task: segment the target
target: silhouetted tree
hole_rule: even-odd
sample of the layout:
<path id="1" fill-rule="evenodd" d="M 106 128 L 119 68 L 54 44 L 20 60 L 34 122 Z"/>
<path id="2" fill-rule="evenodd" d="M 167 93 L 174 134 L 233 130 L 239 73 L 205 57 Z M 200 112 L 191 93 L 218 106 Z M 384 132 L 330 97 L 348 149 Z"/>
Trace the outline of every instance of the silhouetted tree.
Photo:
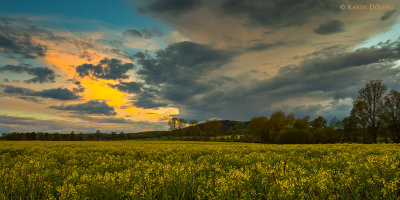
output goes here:
<path id="1" fill-rule="evenodd" d="M 101 131 L 100 130 L 96 130 L 95 136 L 96 140 L 100 140 L 101 138 Z"/>
<path id="2" fill-rule="evenodd" d="M 190 124 L 189 128 L 189 132 L 192 137 L 192 139 L 196 139 L 196 138 L 199 134 L 199 121 L 197 120 L 192 120 L 188 123 Z"/>
<path id="3" fill-rule="evenodd" d="M 277 111 L 273 113 L 272 113 L 269 120 L 269 125 L 270 129 L 269 134 L 269 139 L 270 141 L 274 141 L 277 136 L 278 136 L 280 131 L 283 130 L 285 130 L 287 127 L 287 122 L 285 114 L 283 111 Z"/>
<path id="4" fill-rule="evenodd" d="M 176 121 L 178 122 L 177 125 L 177 132 L 179 135 L 181 141 L 182 139 L 182 137 L 186 135 L 186 129 L 184 129 L 186 125 L 186 120 L 184 118 L 180 118 Z"/>
<path id="5" fill-rule="evenodd" d="M 122 130 L 119 134 L 119 139 L 122 140 L 126 140 L 127 138 L 127 136 Z"/>
<path id="6" fill-rule="evenodd" d="M 358 138 L 357 127 L 357 122 L 353 115 L 349 115 L 351 116 L 346 117 L 342 120 L 343 128 L 343 132 L 344 141 L 347 142 L 352 142 L 356 143 Z"/>
<path id="7" fill-rule="evenodd" d="M 84 139 L 82 132 L 81 134 L 80 132 L 77 136 L 77 140 L 79 141 L 83 141 Z"/>
<path id="8" fill-rule="evenodd" d="M 400 92 L 393 90 L 391 90 L 391 92 L 385 96 L 384 101 L 383 111 L 381 116 L 380 116 L 391 137 L 394 142 L 399 143 L 400 141 Z"/>
<path id="9" fill-rule="evenodd" d="M 319 116 L 312 121 L 311 122 L 311 126 L 313 130 L 325 128 L 323 127 L 326 127 L 327 121 L 324 117 L 320 116 Z"/>
<path id="10" fill-rule="evenodd" d="M 387 86 L 383 84 L 381 80 L 372 80 L 367 83 L 363 88 L 359 90 L 359 94 L 353 101 L 354 106 L 360 105 L 355 111 L 355 116 L 367 116 L 367 127 L 371 130 L 373 138 L 373 142 L 375 143 L 377 142 L 378 130 L 380 119 L 381 114 L 382 116 L 383 106 L 383 102 L 385 94 L 387 90 Z"/>
<path id="11" fill-rule="evenodd" d="M 269 129 L 269 122 L 267 117 L 262 116 L 260 117 L 255 117 L 251 119 L 248 125 L 251 134 L 254 135 L 255 140 L 260 142 L 264 142 L 265 143 L 270 142 Z"/>
<path id="12" fill-rule="evenodd" d="M 309 118 L 311 117 L 307 116 L 304 116 L 306 117 L 296 119 L 294 123 L 294 128 L 301 130 L 306 130 L 310 129 L 310 125 Z"/>
<path id="13" fill-rule="evenodd" d="M 216 137 L 219 135 L 222 124 L 218 119 L 214 118 L 206 120 L 206 121 L 204 125 L 204 129 L 207 140 L 208 138 L 208 137 L 212 135 L 214 137 L 214 141 L 216 141 Z"/>
<path id="14" fill-rule="evenodd" d="M 75 136 L 75 132 L 74 131 L 70 131 L 72 132 L 68 135 L 68 140 L 71 141 L 75 141 L 76 140 Z"/>
<path id="15" fill-rule="evenodd" d="M 168 122 L 170 133 L 171 137 L 172 135 L 174 139 L 174 141 L 177 133 L 178 120 L 177 117 L 171 117 Z"/>

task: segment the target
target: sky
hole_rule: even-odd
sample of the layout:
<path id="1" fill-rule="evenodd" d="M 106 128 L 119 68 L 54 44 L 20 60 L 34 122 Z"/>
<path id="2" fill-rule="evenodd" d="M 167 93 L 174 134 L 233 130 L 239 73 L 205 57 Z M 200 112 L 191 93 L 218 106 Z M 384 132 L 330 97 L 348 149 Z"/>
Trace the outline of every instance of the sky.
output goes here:
<path id="1" fill-rule="evenodd" d="M 0 99 L 0 133 L 36 131 L 68 133 L 72 131 L 88 133 L 98 129 L 103 132 L 118 131 L 132 132 L 168 129 L 168 119 L 172 116 L 182 117 L 188 120 L 196 119 L 202 122 L 211 118 L 246 121 L 256 116 L 267 116 L 276 111 L 292 112 L 298 117 L 311 117 L 342 118 L 348 115 L 359 89 L 370 80 L 381 80 L 391 89 L 400 90 L 400 29 L 399 2 L 395 0 L 240 0 L 107 0 L 72 0 L 68 1 L 32 0 L 9 1 L 0 0 Z"/>

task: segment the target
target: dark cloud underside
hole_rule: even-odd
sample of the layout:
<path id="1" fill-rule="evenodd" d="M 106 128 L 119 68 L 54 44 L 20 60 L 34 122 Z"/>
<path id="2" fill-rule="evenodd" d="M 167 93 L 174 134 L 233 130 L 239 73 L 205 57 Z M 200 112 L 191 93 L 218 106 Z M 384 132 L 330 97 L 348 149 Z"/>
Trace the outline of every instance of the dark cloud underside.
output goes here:
<path id="1" fill-rule="evenodd" d="M 123 33 L 124 36 L 128 36 L 138 38 L 146 39 L 150 39 L 154 37 L 159 37 L 164 35 L 165 34 L 161 31 L 156 29 L 149 29 L 151 30 L 145 29 L 140 29 L 142 30 L 134 29 L 129 29 L 124 32 Z"/>
<path id="2" fill-rule="evenodd" d="M 89 76 L 91 76 L 104 79 L 116 80 L 117 79 L 126 79 L 129 77 L 126 73 L 130 70 L 135 69 L 135 66 L 131 63 L 127 63 L 123 64 L 120 59 L 110 59 L 106 58 L 102 60 L 101 60 L 99 64 L 95 65 L 91 64 L 85 64 L 77 66 L 76 71 L 80 77 Z"/>
<path id="3" fill-rule="evenodd" d="M 142 89 L 143 85 L 143 83 L 133 82 L 126 82 L 120 81 L 120 83 L 118 84 L 112 85 L 114 84 L 109 84 L 111 87 L 116 88 L 120 91 L 130 93 L 140 93 Z"/>
<path id="4" fill-rule="evenodd" d="M 89 102 L 78 104 L 66 105 L 54 106 L 50 106 L 50 108 L 58 110 L 69 111 L 73 112 L 74 113 L 93 114 L 97 114 L 110 116 L 114 116 L 117 114 L 112 106 L 109 106 L 105 101 L 93 100 L 87 101 Z"/>
<path id="5" fill-rule="evenodd" d="M 160 99 L 177 100 L 182 100 L 216 87 L 216 83 L 211 84 L 202 79 L 231 60 L 237 54 L 234 52 L 219 50 L 213 48 L 207 45 L 203 45 L 191 42 L 181 42 L 170 45 L 166 49 L 157 51 L 154 56 L 149 55 L 141 52 L 136 55 L 137 61 L 142 67 L 137 73 L 144 79 L 146 84 L 155 87 L 157 90 L 151 90 L 147 88 L 142 88 L 142 92 L 138 94 L 139 96 L 135 104 L 137 106 L 147 108 L 164 106 L 168 104 L 160 102 Z"/>
<path id="6" fill-rule="evenodd" d="M 323 24 L 322 24 L 315 29 L 314 28 L 314 32 L 320 35 L 327 35 L 342 32 L 346 31 L 344 29 L 344 27 L 345 25 L 343 21 L 337 20 L 332 20 L 327 22 Z"/>
<path id="7" fill-rule="evenodd" d="M 29 65 L 6 65 L 1 67 L 0 68 L 0 72 L 4 72 L 6 71 L 16 73 L 26 73 L 35 77 L 33 78 L 25 81 L 25 82 L 30 83 L 38 83 L 55 82 L 56 73 L 53 70 L 46 67 L 32 67 Z"/>
<path id="8" fill-rule="evenodd" d="M 8 85 L 5 85 L 3 91 L 4 93 L 12 95 L 16 95 L 24 97 L 38 97 L 55 99 L 60 100 L 72 100 L 77 99 L 80 97 L 73 92 L 68 89 L 64 88 L 47 89 L 45 90 L 40 91 L 36 91 L 26 88 L 16 87 Z"/>

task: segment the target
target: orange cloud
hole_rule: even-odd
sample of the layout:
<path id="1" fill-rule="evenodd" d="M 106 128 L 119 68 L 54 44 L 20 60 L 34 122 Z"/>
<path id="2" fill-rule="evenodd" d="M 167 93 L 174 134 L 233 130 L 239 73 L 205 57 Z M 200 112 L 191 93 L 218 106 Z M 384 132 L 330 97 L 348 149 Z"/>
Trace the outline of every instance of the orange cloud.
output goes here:
<path id="1" fill-rule="evenodd" d="M 118 84 L 118 81 L 112 80 L 107 80 L 98 78 L 94 79 L 89 77 L 78 77 L 76 74 L 76 67 L 85 63 L 92 64 L 98 64 L 103 58 L 114 58 L 115 56 L 108 53 L 107 51 L 108 47 L 98 43 L 93 42 L 99 35 L 94 35 L 95 38 L 79 38 L 70 34 L 67 34 L 68 39 L 64 41 L 47 41 L 36 39 L 36 42 L 47 46 L 47 52 L 43 59 L 43 61 L 57 68 L 61 73 L 63 81 L 68 83 L 67 79 L 74 79 L 80 81 L 82 86 L 86 89 L 80 94 L 83 98 L 84 101 L 95 100 L 101 100 L 105 101 L 116 110 L 117 114 L 115 117 L 124 117 L 136 121 L 147 121 L 154 122 L 165 121 L 169 115 L 178 114 L 179 110 L 176 108 L 170 108 L 148 109 L 139 108 L 132 105 L 132 95 L 124 93 L 116 89 L 109 86 L 108 84 Z M 130 61 L 122 58 L 118 58 L 125 62 L 130 62 Z M 74 87 L 76 86 L 69 82 L 69 87 Z M 91 44 L 85 46 L 81 44 Z M 93 48 L 88 48 L 89 45 Z"/>

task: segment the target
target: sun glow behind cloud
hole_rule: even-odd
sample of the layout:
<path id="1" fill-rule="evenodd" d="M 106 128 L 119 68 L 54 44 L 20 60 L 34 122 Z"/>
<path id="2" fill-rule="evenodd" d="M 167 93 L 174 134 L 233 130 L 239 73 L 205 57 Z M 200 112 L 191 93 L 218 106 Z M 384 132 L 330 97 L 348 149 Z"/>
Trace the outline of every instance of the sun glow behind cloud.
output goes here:
<path id="1" fill-rule="evenodd" d="M 54 42 L 50 41 L 43 41 L 37 40 L 37 42 L 48 47 L 46 54 L 42 60 L 51 66 L 55 66 L 63 74 L 60 74 L 65 87 L 73 88 L 74 86 L 73 81 L 79 81 L 81 85 L 85 90 L 80 93 L 82 99 L 75 102 L 95 100 L 105 101 L 108 105 L 113 106 L 117 114 L 114 118 L 124 118 L 136 121 L 164 122 L 171 115 L 179 114 L 179 110 L 177 108 L 169 107 L 161 107 L 157 109 L 146 109 L 135 107 L 132 100 L 135 95 L 122 92 L 117 89 L 110 87 L 110 84 L 118 84 L 119 80 L 109 80 L 93 77 L 79 77 L 76 72 L 76 67 L 83 64 L 91 64 L 95 65 L 105 58 L 114 58 L 115 55 L 88 48 L 82 49 L 80 47 L 77 43 L 68 43 L 62 42 L 62 44 L 58 41 Z M 78 38 L 69 34 L 68 37 L 80 42 L 81 43 L 96 45 L 96 49 L 101 49 L 106 50 L 110 48 L 99 43 L 92 43 L 96 39 Z M 119 57 L 119 59 L 127 63 L 132 61 Z M 133 75 L 130 79 L 134 78 Z"/>

